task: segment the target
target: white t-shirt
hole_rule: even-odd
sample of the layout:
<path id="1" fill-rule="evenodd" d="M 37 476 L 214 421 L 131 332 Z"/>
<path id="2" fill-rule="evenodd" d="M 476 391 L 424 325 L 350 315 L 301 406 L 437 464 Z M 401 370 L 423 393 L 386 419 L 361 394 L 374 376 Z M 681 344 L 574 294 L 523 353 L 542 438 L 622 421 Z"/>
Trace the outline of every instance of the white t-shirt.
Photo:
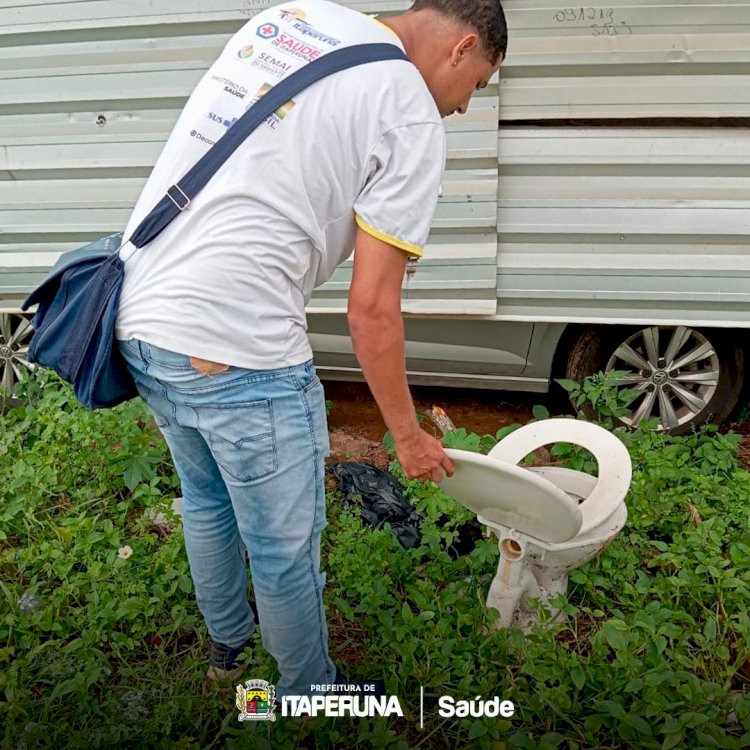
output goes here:
<path id="1" fill-rule="evenodd" d="M 327 280 L 352 251 L 357 226 L 415 255 L 421 254 L 435 210 L 445 159 L 445 134 L 439 112 L 418 70 L 408 62 L 395 60 L 366 64 L 325 78 L 294 97 L 250 135 L 181 214 L 154 241 L 131 256 L 133 245 L 124 246 L 121 257 L 127 259 L 116 332 L 118 339 L 137 338 L 172 351 L 242 368 L 269 369 L 300 364 L 311 357 L 304 308 L 314 288 Z M 126 239 L 158 201 L 258 97 L 285 76 L 317 57 L 348 45 L 372 42 L 401 43 L 394 33 L 374 19 L 326 0 L 300 0 L 265 10 L 236 33 L 190 97 L 142 193 L 125 231 Z"/>

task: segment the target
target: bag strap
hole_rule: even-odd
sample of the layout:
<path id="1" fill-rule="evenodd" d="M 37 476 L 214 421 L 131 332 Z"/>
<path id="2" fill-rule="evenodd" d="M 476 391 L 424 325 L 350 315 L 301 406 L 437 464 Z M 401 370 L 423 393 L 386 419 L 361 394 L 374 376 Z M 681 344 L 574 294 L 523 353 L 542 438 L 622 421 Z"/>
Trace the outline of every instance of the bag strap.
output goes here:
<path id="1" fill-rule="evenodd" d="M 231 128 L 224 134 L 178 182 L 167 190 L 166 194 L 140 223 L 128 241 L 137 248 L 141 248 L 157 237 L 173 219 L 188 207 L 193 199 L 239 146 L 263 121 L 295 95 L 317 81 L 336 72 L 359 65 L 382 60 L 408 60 L 403 51 L 394 44 L 382 43 L 372 43 L 349 46 L 326 54 L 291 74 L 274 86 L 243 114 Z"/>

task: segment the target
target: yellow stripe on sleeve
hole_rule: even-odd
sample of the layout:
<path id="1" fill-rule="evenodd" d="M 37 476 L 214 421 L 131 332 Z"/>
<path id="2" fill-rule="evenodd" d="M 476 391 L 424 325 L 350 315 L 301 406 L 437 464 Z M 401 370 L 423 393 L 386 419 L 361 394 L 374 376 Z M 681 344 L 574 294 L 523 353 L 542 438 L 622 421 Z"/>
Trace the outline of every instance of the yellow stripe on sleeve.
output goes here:
<path id="1" fill-rule="evenodd" d="M 355 220 L 360 229 L 379 240 L 396 247 L 410 254 L 421 258 L 423 254 L 423 249 L 419 247 L 393 237 L 374 228 L 365 222 L 360 216 L 355 213 Z"/>

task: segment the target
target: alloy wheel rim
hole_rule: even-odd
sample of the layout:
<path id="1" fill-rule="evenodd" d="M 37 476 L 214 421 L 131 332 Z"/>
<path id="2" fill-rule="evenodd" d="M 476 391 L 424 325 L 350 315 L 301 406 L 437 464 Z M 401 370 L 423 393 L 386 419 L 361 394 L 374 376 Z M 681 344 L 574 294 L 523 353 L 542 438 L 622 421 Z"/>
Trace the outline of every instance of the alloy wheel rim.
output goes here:
<path id="1" fill-rule="evenodd" d="M 642 393 L 628 406 L 629 413 L 619 419 L 626 425 L 636 427 L 644 420 L 657 417 L 663 430 L 672 430 L 693 420 L 704 410 L 715 394 L 719 383 L 720 365 L 718 354 L 709 340 L 696 330 L 683 326 L 671 328 L 652 326 L 640 330 L 618 346 L 606 365 L 606 371 L 616 370 L 626 372 L 617 384 L 617 388 L 634 388 Z"/>
<path id="2" fill-rule="evenodd" d="M 9 313 L 0 313 L 0 389 L 7 395 L 11 394 L 16 383 L 24 379 L 34 367 L 28 360 L 28 354 L 29 344 L 33 331 L 30 321 L 25 316 Z"/>

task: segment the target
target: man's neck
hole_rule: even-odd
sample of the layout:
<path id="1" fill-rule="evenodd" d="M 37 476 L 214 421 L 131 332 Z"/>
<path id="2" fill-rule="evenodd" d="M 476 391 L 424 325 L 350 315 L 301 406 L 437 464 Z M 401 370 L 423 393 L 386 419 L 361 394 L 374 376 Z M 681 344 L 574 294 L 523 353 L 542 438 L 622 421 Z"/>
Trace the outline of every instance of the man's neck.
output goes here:
<path id="1" fill-rule="evenodd" d="M 435 20 L 426 12 L 407 12 L 400 15 L 379 20 L 399 37 L 409 60 L 419 69 L 423 76 L 434 66 L 436 59 L 439 54 L 438 45 L 434 44 L 436 37 L 444 30 L 437 27 Z M 428 39 L 433 40 L 428 44 L 424 43 Z"/>

